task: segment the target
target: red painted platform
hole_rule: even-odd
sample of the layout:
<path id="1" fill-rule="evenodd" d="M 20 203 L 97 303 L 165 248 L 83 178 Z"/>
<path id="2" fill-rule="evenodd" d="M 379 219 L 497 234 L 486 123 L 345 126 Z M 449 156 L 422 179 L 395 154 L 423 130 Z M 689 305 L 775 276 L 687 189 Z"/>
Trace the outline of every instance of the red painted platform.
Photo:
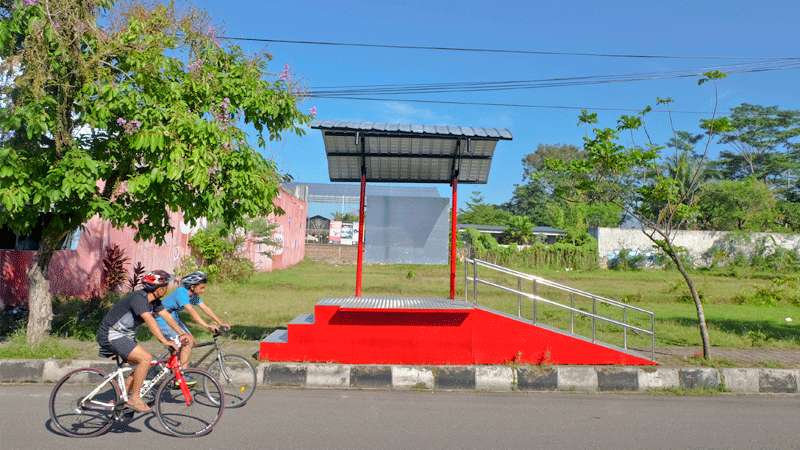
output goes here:
<path id="1" fill-rule="evenodd" d="M 627 365 L 656 365 L 654 361 L 619 348 L 589 341 L 583 338 L 542 326 L 538 326 L 505 314 L 468 303 L 439 299 L 392 298 L 362 298 L 325 299 L 316 305 L 313 314 L 303 314 L 288 324 L 287 330 L 277 330 L 260 343 L 259 359 L 272 361 L 327 362 L 355 364 L 404 364 L 427 365 L 501 364 L 513 361 L 534 364 Z"/>

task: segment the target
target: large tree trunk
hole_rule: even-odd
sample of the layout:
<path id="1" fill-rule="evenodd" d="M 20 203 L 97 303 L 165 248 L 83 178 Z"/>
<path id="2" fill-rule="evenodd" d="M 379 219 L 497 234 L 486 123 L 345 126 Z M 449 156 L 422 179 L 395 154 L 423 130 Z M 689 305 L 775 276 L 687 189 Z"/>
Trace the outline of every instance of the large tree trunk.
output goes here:
<path id="1" fill-rule="evenodd" d="M 701 300 L 693 282 L 681 260 L 675 252 L 669 252 L 669 256 L 676 265 L 677 269 L 681 273 L 688 288 L 695 305 L 697 314 L 699 327 L 703 349 L 703 356 L 706 360 L 710 358 L 710 340 L 703 307 Z"/>
<path id="2" fill-rule="evenodd" d="M 28 306 L 29 310 L 26 337 L 27 343 L 31 345 L 40 343 L 49 333 L 53 316 L 52 305 L 52 298 L 48 276 L 49 266 L 53 255 L 54 247 L 48 240 L 43 238 L 40 243 L 40 248 L 35 257 L 33 263 L 27 273 L 28 279 Z"/>
<path id="3" fill-rule="evenodd" d="M 53 319 L 53 299 L 50 293 L 50 282 L 47 278 L 47 273 L 53 253 L 47 255 L 41 253 L 36 256 L 30 269 L 28 269 L 28 319 L 27 338 L 28 344 L 36 344 L 42 341 L 50 331 L 50 324 Z"/>

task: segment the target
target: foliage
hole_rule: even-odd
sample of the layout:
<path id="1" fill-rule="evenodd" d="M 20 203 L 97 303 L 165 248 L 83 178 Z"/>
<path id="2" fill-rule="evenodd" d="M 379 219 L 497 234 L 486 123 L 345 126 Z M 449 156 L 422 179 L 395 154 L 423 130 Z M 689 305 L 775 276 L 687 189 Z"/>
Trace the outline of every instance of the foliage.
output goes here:
<path id="1" fill-rule="evenodd" d="M 117 292 L 120 288 L 127 280 L 127 271 L 125 266 L 130 259 L 125 255 L 125 251 L 116 244 L 113 244 L 106 248 L 106 252 L 102 262 L 103 268 L 103 292 L 108 293 Z"/>
<path id="2" fill-rule="evenodd" d="M 638 270 L 642 269 L 647 265 L 648 259 L 648 254 L 625 248 L 621 248 L 614 257 L 609 259 L 608 264 L 608 269 L 625 271 L 630 270 Z"/>
<path id="3" fill-rule="evenodd" d="M 798 141 L 800 134 L 800 110 L 782 110 L 776 106 L 763 106 L 744 103 L 732 109 L 730 116 L 731 129 L 725 132 L 721 137 L 721 143 L 730 145 L 732 149 L 721 151 L 718 165 L 723 179 L 736 179 L 753 177 L 771 184 L 784 185 L 782 181 L 788 171 L 796 171 L 798 167 L 797 153 L 800 149 Z"/>
<path id="4" fill-rule="evenodd" d="M 473 228 L 467 228 L 460 231 L 461 238 L 473 249 L 480 253 L 489 250 L 496 249 L 499 245 L 496 239 L 491 235 L 487 233 L 482 233 Z"/>
<path id="5" fill-rule="evenodd" d="M 278 227 L 278 223 L 272 222 L 265 218 L 256 218 L 248 221 L 246 230 L 254 244 L 267 247 L 260 253 L 271 257 L 277 249 L 282 248 L 283 242 L 278 241 L 275 237 L 275 233 Z"/>
<path id="6" fill-rule="evenodd" d="M 622 211 L 618 206 L 607 203 L 590 203 L 580 196 L 566 198 L 556 195 L 559 190 L 570 190 L 572 180 L 546 168 L 547 160 L 567 162 L 584 159 L 585 155 L 583 150 L 573 145 L 559 145 L 540 144 L 534 152 L 525 156 L 522 161 L 523 165 L 523 184 L 516 186 L 511 200 L 503 206 L 514 214 L 527 216 L 537 224 L 550 226 L 565 230 L 572 236 L 581 236 L 587 232 L 590 227 L 612 227 L 619 226 L 623 217 Z"/>
<path id="7" fill-rule="evenodd" d="M 715 241 L 704 256 L 710 268 L 723 267 L 744 268 L 775 273 L 790 273 L 800 271 L 800 251 L 796 249 L 787 249 L 779 246 L 771 236 L 763 236 L 755 238 L 751 235 L 746 233 L 730 233 Z"/>
<path id="8" fill-rule="evenodd" d="M 524 247 L 519 247 L 512 245 L 498 245 L 488 246 L 482 245 L 475 248 L 475 256 L 496 264 L 512 267 L 521 267 L 542 269 L 595 270 L 598 266 L 596 242 L 592 242 L 581 246 L 565 243 L 545 244 L 538 241 Z"/>
<path id="9" fill-rule="evenodd" d="M 772 278 L 767 286 L 757 286 L 750 292 L 739 294 L 733 298 L 735 303 L 759 306 L 775 306 L 782 303 L 800 306 L 800 280 L 800 275 L 785 275 Z"/>
<path id="10" fill-rule="evenodd" d="M 677 269 L 674 258 L 666 254 L 662 249 L 657 247 L 654 255 L 653 256 L 653 266 L 656 267 L 667 270 L 673 270 Z M 675 245 L 674 248 L 674 255 L 681 263 L 682 267 L 689 269 L 694 268 L 695 262 L 690 254 L 688 249 L 684 247 Z M 702 293 L 700 295 L 702 299 Z"/>
<path id="11" fill-rule="evenodd" d="M 278 77 L 268 72 L 267 57 L 246 55 L 237 45 L 221 45 L 204 15 L 193 9 L 179 15 L 172 4 L 147 6 L 135 3 L 112 10 L 113 0 L 0 1 L 0 58 L 9 70 L 18 72 L 13 82 L 0 86 L 0 95 L 8 104 L 0 110 L 0 128 L 5 134 L 0 146 L 0 225 L 24 236 L 34 229 L 42 229 L 36 276 L 32 283 L 31 313 L 38 316 L 28 322 L 30 339 L 38 339 L 50 324 L 46 277 L 52 253 L 69 233 L 96 214 L 118 227 L 135 226 L 137 239 L 153 239 L 159 244 L 170 230 L 169 211 L 182 211 L 184 221 L 193 225 L 201 218 L 221 221 L 231 227 L 242 226 L 247 218 L 270 214 L 280 179 L 273 162 L 265 160 L 251 144 L 244 126 L 253 131 L 259 148 L 288 130 L 300 134 L 311 116 L 299 112 L 288 68 Z"/>
<path id="12" fill-rule="evenodd" d="M 348 212 L 344 213 L 340 212 L 333 212 L 332 215 L 334 221 L 339 221 L 347 223 L 352 222 L 358 222 L 359 218 L 357 214 L 352 213 Z"/>
<path id="13" fill-rule="evenodd" d="M 94 340 L 98 329 L 104 315 L 119 298 L 119 295 L 112 292 L 102 297 L 97 297 L 86 300 L 78 298 L 59 298 L 54 301 L 54 311 L 52 335 L 73 338 L 81 340 Z"/>
<path id="14" fill-rule="evenodd" d="M 139 284 L 140 281 L 146 270 L 144 266 L 141 262 L 137 262 L 135 266 L 134 266 L 132 270 L 132 274 L 130 278 L 128 278 L 128 283 L 129 291 L 134 291 Z"/>
<path id="15" fill-rule="evenodd" d="M 727 231 L 731 230 L 746 231 L 767 231 L 776 228 L 777 217 L 776 200 L 774 194 L 764 182 L 753 177 L 749 177 L 741 180 L 721 180 L 707 183 L 701 187 L 698 200 L 698 224 L 702 229 Z"/>
<path id="16" fill-rule="evenodd" d="M 278 244 L 271 238 L 275 227 L 267 221 L 257 219 L 249 222 L 256 235 L 249 234 L 247 229 L 232 231 L 221 224 L 211 224 L 205 229 L 199 231 L 189 239 L 189 244 L 192 250 L 192 257 L 183 259 L 177 270 L 181 275 L 197 270 L 202 270 L 208 273 L 211 280 L 218 281 L 243 281 L 250 277 L 255 271 L 253 263 L 248 259 L 240 255 L 241 247 L 249 236 L 257 242 L 272 246 L 264 253 L 269 254 Z"/>
<path id="17" fill-rule="evenodd" d="M 202 266 L 215 266 L 223 259 L 236 253 L 238 242 L 228 237 L 228 232 L 221 224 L 215 224 L 198 231 L 189 239 L 189 244 L 193 254 Z"/>
<path id="18" fill-rule="evenodd" d="M 646 127 L 645 117 L 653 110 L 648 106 L 635 116 L 628 115 L 620 117 L 616 128 L 594 128 L 591 135 L 584 137 L 583 158 L 567 161 L 557 159 L 545 161 L 551 179 L 564 180 L 554 188 L 556 196 L 592 202 L 609 202 L 617 205 L 638 222 L 655 247 L 671 259 L 682 275 L 696 307 L 704 357 L 710 357 L 710 343 L 701 298 L 674 244 L 675 233 L 694 221 L 697 215 L 698 193 L 712 137 L 731 130 L 730 119 L 713 117 L 699 121 L 707 136 L 706 145 L 698 160 L 675 169 L 663 164 L 663 147 L 654 143 Z M 724 78 L 726 74 L 716 71 L 706 72 L 698 85 Z M 630 135 L 631 145 L 627 146 L 621 143 L 621 134 Z M 644 134 L 644 145 L 639 145 L 634 137 L 639 132 Z M 715 112 L 718 98 L 715 87 Z"/>
<path id="19" fill-rule="evenodd" d="M 525 156 L 522 161 L 523 169 L 523 178 L 530 179 L 538 172 L 544 168 L 547 160 L 553 160 L 570 161 L 580 159 L 584 157 L 583 150 L 576 146 L 571 144 L 539 144 L 535 151 Z"/>
<path id="20" fill-rule="evenodd" d="M 459 210 L 458 219 L 460 223 L 483 225 L 506 225 L 511 216 L 509 212 L 496 205 L 489 204 L 485 203 L 483 196 L 475 190 L 466 204 L 466 209 Z"/>
<path id="21" fill-rule="evenodd" d="M 528 217 L 522 216 L 512 216 L 506 224 L 505 234 L 512 243 L 523 244 L 523 245 L 530 244 L 534 238 L 534 224 Z"/>

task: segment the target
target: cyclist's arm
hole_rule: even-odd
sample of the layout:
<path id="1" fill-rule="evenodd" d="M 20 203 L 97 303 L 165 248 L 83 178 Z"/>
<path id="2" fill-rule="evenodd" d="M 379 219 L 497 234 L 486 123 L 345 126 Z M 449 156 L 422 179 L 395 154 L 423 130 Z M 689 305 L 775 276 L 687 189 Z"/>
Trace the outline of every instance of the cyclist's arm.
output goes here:
<path id="1" fill-rule="evenodd" d="M 209 329 L 213 327 L 202 319 L 200 315 L 194 308 L 191 304 L 188 304 L 183 307 L 189 314 L 194 322 L 200 326 Z M 201 303 L 199 306 L 203 306 Z"/>
<path id="2" fill-rule="evenodd" d="M 182 336 L 187 334 L 186 330 L 177 323 L 172 316 L 166 309 L 161 309 L 158 313 L 160 317 L 164 319 L 171 328 L 176 332 L 178 336 Z"/>
<path id="3" fill-rule="evenodd" d="M 227 324 L 219 319 L 219 317 L 204 303 L 199 303 L 197 306 L 206 314 L 210 317 L 218 324 L 222 326 Z"/>
<path id="4" fill-rule="evenodd" d="M 162 344 L 169 347 L 172 343 L 164 336 L 151 312 L 145 312 L 141 314 L 141 317 L 153 336 Z M 163 311 L 158 313 L 162 317 L 164 317 L 162 313 L 165 311 Z M 185 331 L 181 329 L 181 333 L 185 333 Z M 172 320 L 171 316 L 168 320 Z"/>

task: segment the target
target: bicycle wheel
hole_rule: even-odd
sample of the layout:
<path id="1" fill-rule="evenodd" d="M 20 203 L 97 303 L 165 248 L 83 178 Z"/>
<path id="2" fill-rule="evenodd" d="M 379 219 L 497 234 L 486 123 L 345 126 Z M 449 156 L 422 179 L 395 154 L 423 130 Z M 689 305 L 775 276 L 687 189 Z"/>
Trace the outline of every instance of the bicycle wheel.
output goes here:
<path id="1" fill-rule="evenodd" d="M 191 398 L 187 399 L 181 389 L 174 389 L 176 379 L 174 375 L 170 377 L 160 385 L 156 394 L 155 412 L 165 430 L 179 437 L 196 437 L 208 434 L 221 417 L 224 410 L 224 392 L 217 381 L 205 370 L 192 368 L 183 369 L 183 375 L 198 382 L 188 387 Z"/>
<path id="2" fill-rule="evenodd" d="M 208 372 L 217 380 L 224 390 L 226 407 L 241 407 L 251 398 L 255 390 L 257 383 L 257 375 L 256 370 L 250 362 L 245 358 L 241 356 L 233 354 L 225 354 L 222 360 L 222 366 L 219 359 L 212 361 L 207 368 Z"/>
<path id="3" fill-rule="evenodd" d="M 84 368 L 70 372 L 60 379 L 54 387 L 51 393 L 49 403 L 50 416 L 53 423 L 58 430 L 71 437 L 92 437 L 100 435 L 108 431 L 115 419 L 114 412 L 115 405 L 119 405 L 120 395 L 116 383 L 112 382 L 105 385 L 93 396 L 89 400 L 83 401 L 90 393 L 105 381 L 106 375 L 98 369 Z"/>

